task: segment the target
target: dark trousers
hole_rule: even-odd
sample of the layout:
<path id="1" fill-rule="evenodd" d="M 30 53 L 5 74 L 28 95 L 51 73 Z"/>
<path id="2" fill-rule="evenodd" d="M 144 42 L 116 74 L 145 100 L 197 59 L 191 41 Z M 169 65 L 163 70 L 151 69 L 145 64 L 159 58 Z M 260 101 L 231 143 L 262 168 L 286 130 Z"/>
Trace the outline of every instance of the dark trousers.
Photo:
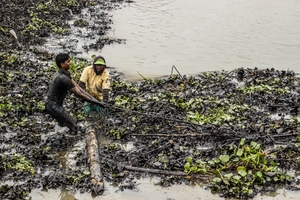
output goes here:
<path id="1" fill-rule="evenodd" d="M 57 102 L 47 101 L 45 105 L 46 112 L 48 113 L 54 118 L 58 121 L 58 125 L 63 127 L 66 126 L 72 131 L 77 131 L 78 129 L 77 123 L 75 119 L 68 113 L 65 110 L 62 105 L 59 105 L 55 103 Z"/>

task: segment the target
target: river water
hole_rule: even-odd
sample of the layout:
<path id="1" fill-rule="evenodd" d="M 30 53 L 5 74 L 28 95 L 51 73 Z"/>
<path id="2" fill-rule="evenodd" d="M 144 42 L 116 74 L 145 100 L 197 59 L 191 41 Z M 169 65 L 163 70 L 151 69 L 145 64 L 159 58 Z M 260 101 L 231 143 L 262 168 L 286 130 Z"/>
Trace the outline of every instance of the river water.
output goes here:
<path id="1" fill-rule="evenodd" d="M 147 78 L 170 75 L 173 64 L 182 75 L 195 74 L 205 71 L 226 70 L 230 71 L 239 67 L 250 68 L 274 68 L 280 70 L 293 70 L 300 73 L 300 0 L 294 0 L 218 0 L 135 0 L 135 3 L 128 4 L 124 8 L 112 12 L 114 23 L 108 37 L 122 38 L 126 40 L 126 44 L 118 44 L 105 46 L 100 53 L 105 57 L 109 65 L 124 73 L 127 79 L 134 80 L 141 79 L 139 73 Z M 88 59 L 90 54 L 95 52 L 89 52 Z"/>

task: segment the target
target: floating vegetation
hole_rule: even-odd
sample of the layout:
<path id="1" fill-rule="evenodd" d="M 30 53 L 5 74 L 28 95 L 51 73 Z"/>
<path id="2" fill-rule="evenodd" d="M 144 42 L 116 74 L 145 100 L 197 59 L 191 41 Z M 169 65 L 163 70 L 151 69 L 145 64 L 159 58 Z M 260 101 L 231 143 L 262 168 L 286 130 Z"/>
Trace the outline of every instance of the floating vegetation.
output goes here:
<path id="1" fill-rule="evenodd" d="M 184 167 L 186 173 L 201 173 L 210 174 L 214 177 L 210 186 L 214 191 L 221 192 L 223 197 L 230 197 L 245 198 L 252 197 L 265 185 L 273 184 L 276 185 L 289 182 L 293 178 L 285 171 L 283 172 L 278 169 L 279 163 L 273 162 L 277 155 L 273 154 L 267 155 L 259 143 L 251 141 L 250 144 L 245 144 L 245 139 L 242 138 L 238 146 L 234 144 L 221 149 L 222 154 L 216 158 L 205 161 L 201 160 L 195 160 L 194 162 L 192 157 L 188 157 L 187 162 Z"/>
<path id="2" fill-rule="evenodd" d="M 92 30 L 97 30 L 99 34 L 93 33 L 100 36 L 105 35 L 110 28 L 112 21 L 106 12 L 108 11 L 119 8 L 119 4 L 126 2 L 124 1 L 118 1 L 90 0 L 91 1 L 83 0 L 42 0 L 38 2 L 26 1 L 21 2 L 17 0 L 2 0 L 0 6 L 0 11 L 1 15 L 0 20 L 0 41 L 1 51 L 6 51 L 6 50 L 27 48 L 31 51 L 35 51 L 29 47 L 33 45 L 39 46 L 45 43 L 47 38 L 59 35 L 70 35 L 72 31 L 69 21 L 75 18 L 75 15 L 81 15 L 83 9 L 89 9 L 88 13 L 92 13 L 93 17 L 98 20 L 102 19 L 100 24 L 95 23 L 91 24 L 86 20 L 80 18 L 75 20 L 74 25 L 78 27 L 88 27 Z M 90 47 L 92 48 L 99 49 L 103 48 L 104 44 L 110 44 L 116 42 L 120 42 L 123 40 L 103 39 L 100 37 L 96 45 Z M 95 6 L 99 6 L 99 9 L 95 10 Z"/>
<path id="3" fill-rule="evenodd" d="M 147 171 L 147 175 L 151 171 L 161 178 L 161 185 L 166 187 L 178 183 L 194 181 L 199 177 L 208 177 L 208 188 L 224 197 L 246 198 L 253 197 L 271 185 L 274 189 L 278 186 L 297 187 L 298 180 L 290 171 L 299 169 L 299 121 L 297 116 L 299 105 L 299 80 L 294 72 L 285 72 L 272 69 L 264 70 L 263 76 L 255 74 L 258 69 L 245 69 L 243 78 L 238 80 L 238 69 L 231 72 L 208 72 L 196 75 L 172 75 L 155 79 L 146 78 L 142 81 L 132 82 L 122 80 L 116 71 L 110 68 L 113 79 L 109 111 L 106 122 L 98 131 L 106 135 L 114 143 L 105 145 L 100 147 L 101 167 L 106 181 L 121 183 L 122 188 L 136 188 L 130 177 L 139 176 Z M 57 153 L 72 146 L 77 139 L 68 139 L 57 131 L 53 136 L 55 121 L 44 113 L 43 99 L 52 75 L 56 69 L 53 63 L 42 67 L 29 60 L 20 59 L 16 57 L 18 61 L 11 62 L 10 70 L 3 70 L 0 77 L 3 84 L 0 108 L 2 122 L 0 127 L 2 132 L 0 139 L 2 144 L 0 151 L 4 156 L 1 157 L 2 181 L 10 180 L 18 170 L 18 180 L 31 180 L 31 184 L 37 186 L 41 181 L 44 188 L 56 189 L 60 187 L 71 186 L 77 190 L 92 191 L 87 170 L 87 159 L 83 149 L 74 159 L 81 170 L 64 168 L 57 157 Z M 65 103 L 66 108 L 80 121 L 85 120 L 81 100 L 70 95 Z M 72 57 L 72 73 L 77 81 L 81 70 L 89 62 Z M 5 67 L 12 57 L 7 54 L 1 54 L 1 66 Z M 129 150 L 122 149 L 120 145 L 129 142 L 134 146 Z M 15 159 L 8 159 L 7 155 L 21 155 Z M 8 186 L 2 186 L 2 191 L 13 190 Z M 129 169 L 144 169 L 139 171 L 129 171 Z M 24 196 L 29 195 L 24 187 Z M 280 88 L 284 88 L 283 92 L 278 92 Z M 52 171 L 51 175 L 46 171 Z"/>
<path id="4" fill-rule="evenodd" d="M 299 105 L 299 90 L 297 86 L 299 80 L 294 72 L 271 69 L 262 70 L 256 69 L 245 69 L 243 78 L 238 80 L 238 69 L 231 72 L 207 72 L 198 75 L 188 76 L 174 75 L 157 79 L 148 79 L 138 82 L 128 82 L 118 79 L 113 82 L 113 98 L 111 102 L 115 106 L 110 110 L 112 119 L 102 131 L 108 133 L 112 138 L 122 141 L 134 141 L 135 149 L 131 152 L 121 153 L 126 155 L 122 163 L 129 163 L 135 167 L 172 171 L 183 171 L 189 174 L 211 175 L 209 188 L 225 197 L 246 198 L 253 197 L 258 193 L 270 186 L 289 185 L 296 182 L 289 169 L 299 166 L 293 164 L 292 157 L 300 155 L 297 151 L 289 158 L 289 164 L 283 164 L 283 160 L 278 159 L 278 151 L 274 149 L 275 153 L 265 151 L 277 144 L 279 149 L 287 145 L 298 146 L 299 130 L 300 126 L 297 117 Z M 271 116 L 276 114 L 279 118 L 274 120 Z M 290 116 L 288 121 L 284 116 Z"/>
<path id="5" fill-rule="evenodd" d="M 31 163 L 23 156 L 17 155 L 19 154 L 16 154 L 7 156 L 6 155 L 1 157 L 1 163 L 3 163 L 2 170 L 7 171 L 5 170 L 14 169 L 20 171 L 26 171 L 32 173 L 30 174 L 34 174 L 35 172 L 35 170 Z"/>
<path id="6" fill-rule="evenodd" d="M 121 74 L 109 67 L 112 77 L 112 87 L 109 112 L 102 127 L 97 127 L 102 136 L 108 138 L 110 142 L 100 147 L 101 169 L 106 181 L 118 185 L 120 190 L 137 188 L 133 177 L 150 176 L 155 175 L 161 178 L 160 184 L 165 187 L 178 183 L 185 183 L 200 180 L 205 177 L 208 188 L 224 197 L 233 198 L 251 198 L 272 188 L 274 191 L 279 186 L 289 189 L 299 189 L 299 179 L 293 172 L 300 169 L 299 99 L 300 79 L 295 72 L 272 69 L 253 69 L 239 68 L 232 71 L 208 72 L 192 75 L 171 74 L 171 76 L 152 79 L 143 76 L 143 81 L 133 82 L 123 80 Z M 50 34 L 70 34 L 70 25 L 65 21 L 70 19 L 84 8 L 90 9 L 91 13 L 96 13 L 90 5 L 99 5 L 105 10 L 111 10 L 123 1 L 81 0 L 51 0 L 35 2 L 26 1 L 5 0 L 1 2 L 0 12 L 3 16 L 0 20 L 0 70 L 0 131 L 0 178 L 3 183 L 0 187 L 0 199 L 25 199 L 33 188 L 53 189 L 64 188 L 91 193 L 94 189 L 90 183 L 86 154 L 84 149 L 74 152 L 75 167 L 71 168 L 62 161 L 63 152 L 72 150 L 75 143 L 84 137 L 67 138 L 62 130 L 56 131 L 56 121 L 44 112 L 44 98 L 53 74 L 57 69 L 53 62 L 54 58 L 52 53 L 38 50 L 29 45 L 41 45 Z M 87 45 L 85 50 L 100 49 L 105 45 L 124 41 L 120 39 L 109 39 L 104 37 L 111 23 L 107 13 L 101 12 L 98 16 L 100 24 L 91 24 L 79 19 L 75 24 L 80 28 L 89 27 L 97 32 L 96 44 Z M 65 106 L 80 123 L 86 119 L 83 114 L 82 101 L 69 94 Z M 77 82 L 82 69 L 90 63 L 86 60 L 72 56 L 71 74 Z M 121 145 L 130 143 L 131 148 L 126 149 Z"/>

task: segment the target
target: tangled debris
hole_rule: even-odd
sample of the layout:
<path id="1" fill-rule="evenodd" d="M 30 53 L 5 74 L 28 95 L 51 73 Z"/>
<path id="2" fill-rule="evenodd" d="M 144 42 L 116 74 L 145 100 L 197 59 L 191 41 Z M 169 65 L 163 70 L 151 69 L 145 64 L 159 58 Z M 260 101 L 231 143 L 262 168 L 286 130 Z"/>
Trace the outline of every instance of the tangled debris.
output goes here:
<path id="1" fill-rule="evenodd" d="M 208 187 L 226 197 L 252 197 L 268 188 L 283 185 L 293 189 L 297 188 L 298 180 L 290 171 L 299 169 L 299 124 L 297 116 L 299 105 L 299 77 L 292 71 L 245 69 L 241 76 L 239 69 L 228 72 L 208 72 L 197 75 L 185 76 L 173 75 L 156 79 L 145 79 L 139 82 L 128 82 L 121 79 L 115 70 L 110 68 L 113 80 L 109 115 L 103 128 L 97 131 L 111 142 L 100 147 L 101 169 L 106 181 L 116 183 L 121 190 L 136 188 L 134 178 L 155 175 L 161 177 L 161 186 L 169 186 L 176 183 L 186 183 L 197 180 L 205 180 Z M 55 121 L 44 113 L 43 97 L 46 92 L 54 67 L 42 67 L 9 54 L 1 54 L 1 66 L 8 67 L 0 73 L 2 87 L 0 108 L 1 124 L 0 146 L 1 158 L 1 181 L 5 183 L 1 185 L 1 197 L 9 199 L 14 197 L 23 198 L 34 188 L 41 188 L 51 189 L 64 188 L 97 194 L 97 190 L 91 185 L 88 174 L 87 157 L 84 148 L 77 151 L 74 159 L 75 167 L 66 166 L 60 159 L 59 152 L 69 150 L 84 137 L 66 138 L 63 133 L 55 129 Z M 71 95 L 65 105 L 79 121 L 83 121 L 81 101 Z M 129 142 L 133 147 L 127 150 L 121 146 Z"/>
<path id="2" fill-rule="evenodd" d="M 93 43 L 87 44 L 83 47 L 87 52 L 89 49 L 100 50 L 106 45 L 125 42 L 123 40 L 103 37 L 111 28 L 112 20 L 108 12 L 114 9 L 119 9 L 122 3 L 129 3 L 132 1 L 118 0 L 112 0 L 110 1 L 102 0 L 42 0 L 37 2 L 33 1 L 3 0 L 0 4 L 0 43 L 1 51 L 16 50 L 25 50 L 32 53 L 40 60 L 51 60 L 54 56 L 46 49 L 42 48 L 49 38 L 54 42 L 64 36 L 70 36 L 75 35 L 85 40 L 89 39 L 93 39 Z M 74 45 L 80 41 L 74 39 L 65 41 L 60 44 L 64 50 L 74 54 L 76 53 Z"/>
<path id="3" fill-rule="evenodd" d="M 229 72 L 207 72 L 199 75 L 187 76 L 176 75 L 159 79 L 147 79 L 143 81 L 129 84 L 121 80 L 115 80 L 113 91 L 115 109 L 112 116 L 114 116 L 113 122 L 106 131 L 115 139 L 133 142 L 135 148 L 128 152 L 117 148 L 114 159 L 108 165 L 106 159 L 102 166 L 114 166 L 118 169 L 120 162 L 115 162 L 116 158 L 121 158 L 122 165 L 159 170 L 174 171 L 183 171 L 191 175 L 210 175 L 209 187 L 227 197 L 246 198 L 255 196 L 258 192 L 262 192 L 270 185 L 274 188 L 279 185 L 291 185 L 299 182 L 290 172 L 299 169 L 299 121 L 297 116 L 299 108 L 299 79 L 293 71 L 280 71 L 273 69 L 244 69 L 240 68 Z M 162 177 L 162 185 L 166 186 L 172 183 L 180 183 L 188 180 L 167 176 Z M 100 155 L 108 155 L 107 150 Z M 125 174 L 121 169 L 120 173 Z"/>
<path id="4" fill-rule="evenodd" d="M 143 77 L 144 81 L 134 82 L 123 81 L 120 74 L 114 69 L 110 68 L 113 83 L 110 103 L 111 107 L 105 125 L 97 131 L 110 142 L 100 146 L 101 170 L 106 181 L 117 184 L 120 190 L 137 188 L 133 179 L 144 176 L 159 176 L 161 180 L 160 184 L 165 187 L 178 183 L 186 183 L 197 180 L 201 180 L 207 183 L 207 187 L 225 197 L 245 198 L 254 197 L 257 193 L 267 191 L 271 188 L 275 190 L 277 186 L 284 186 L 288 189 L 298 189 L 299 179 L 291 172 L 299 170 L 299 121 L 298 117 L 299 107 L 299 77 L 292 71 L 281 71 L 274 69 L 236 69 L 230 72 L 208 72 L 189 76 L 177 74 L 157 79 L 150 79 Z M 46 51 L 40 51 L 30 45 L 43 44 L 45 38 L 56 33 L 69 34 L 69 24 L 61 20 L 62 16 L 67 20 L 84 8 L 98 4 L 104 9 L 112 9 L 118 1 L 85 0 L 67 1 L 41 1 L 37 4 L 31 1 L 11 1 L 3 0 L 0 5 L 0 78 L 1 82 L 0 91 L 0 143 L 0 195 L 1 199 L 25 199 L 33 188 L 53 189 L 62 188 L 99 195 L 97 188 L 93 188 L 88 175 L 87 156 L 84 147 L 73 152 L 74 165 L 70 166 L 62 160 L 63 154 L 75 148 L 79 141 L 83 141 L 84 137 L 68 138 L 64 135 L 64 130 L 57 130 L 55 126 L 56 122 L 44 112 L 44 97 L 55 69 L 52 64 L 53 54 Z M 71 95 L 65 106 L 80 123 L 85 121 L 81 101 Z M 82 68 L 88 64 L 87 60 L 73 57 L 72 74 L 77 81 Z M 109 27 L 109 19 L 99 15 L 99 19 L 104 19 L 104 25 L 93 28 L 104 34 Z M 107 40 L 98 39 L 99 45 L 86 47 L 101 49 Z M 74 25 L 81 27 L 87 26 L 87 22 L 79 18 Z M 124 148 L 124 144 L 130 144 L 131 148 Z M 15 14 L 23 17 L 17 21 Z"/>

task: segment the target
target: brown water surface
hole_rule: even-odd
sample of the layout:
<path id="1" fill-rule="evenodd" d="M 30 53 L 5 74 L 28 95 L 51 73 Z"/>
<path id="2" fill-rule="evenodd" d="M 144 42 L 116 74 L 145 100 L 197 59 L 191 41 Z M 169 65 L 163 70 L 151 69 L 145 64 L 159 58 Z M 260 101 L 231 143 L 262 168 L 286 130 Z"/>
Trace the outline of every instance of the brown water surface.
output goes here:
<path id="1" fill-rule="evenodd" d="M 104 47 L 101 53 L 105 56 L 108 63 L 124 73 L 129 80 L 142 79 L 138 72 L 147 77 L 155 77 L 165 75 L 170 75 L 171 68 L 174 64 L 181 74 L 194 74 L 205 71 L 226 70 L 230 71 L 238 67 L 251 68 L 273 68 L 281 70 L 293 70 L 300 73 L 300 0 L 247 0 L 243 1 L 235 0 L 218 0 L 214 1 L 208 0 L 138 0 L 122 9 L 113 11 L 113 28 L 109 37 L 123 38 L 127 40 L 126 44 L 117 44 Z M 88 52 L 85 56 L 89 57 L 95 52 Z"/>
<path id="2" fill-rule="evenodd" d="M 189 186 L 183 185 L 174 185 L 168 188 L 163 188 L 154 184 L 160 180 L 156 179 L 141 179 L 136 182 L 139 183 L 138 190 L 132 190 L 116 191 L 117 187 L 110 186 L 106 185 L 106 190 L 102 196 L 94 197 L 87 193 L 72 192 L 63 190 L 53 190 L 43 191 L 36 189 L 31 192 L 31 200 L 76 200 L 74 199 L 81 200 L 143 200 L 206 200 L 216 200 L 225 199 L 220 197 L 216 194 L 212 194 L 210 191 L 205 189 L 201 186 L 197 184 Z M 262 194 L 257 195 L 253 200 L 280 200 L 284 199 L 293 200 L 299 199 L 300 192 L 288 191 L 284 189 L 279 189 L 278 191 L 266 194 L 260 195 Z"/>

